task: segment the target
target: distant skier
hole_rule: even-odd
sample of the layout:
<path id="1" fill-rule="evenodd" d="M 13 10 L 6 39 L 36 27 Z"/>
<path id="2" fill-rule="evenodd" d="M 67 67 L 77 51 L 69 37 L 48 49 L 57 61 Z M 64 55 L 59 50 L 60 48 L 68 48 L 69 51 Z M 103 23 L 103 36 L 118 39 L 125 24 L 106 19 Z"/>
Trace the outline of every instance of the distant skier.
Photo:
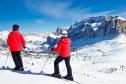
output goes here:
<path id="1" fill-rule="evenodd" d="M 51 51 L 54 52 L 58 52 L 59 54 L 59 55 L 56 59 L 54 63 L 54 73 L 51 75 L 55 77 L 61 78 L 60 72 L 59 69 L 59 63 L 64 60 L 65 60 L 65 62 L 67 70 L 67 75 L 63 77 L 66 79 L 74 81 L 73 80 L 72 71 L 70 63 L 70 51 L 71 41 L 67 36 L 67 31 L 63 30 L 61 33 L 62 36 L 58 43 L 57 47 L 56 48 L 52 48 Z"/>
<path id="2" fill-rule="evenodd" d="M 24 70 L 21 56 L 20 55 L 21 50 L 24 48 L 26 48 L 25 43 L 24 37 L 23 36 L 19 31 L 19 25 L 15 24 L 13 25 L 13 29 L 9 34 L 7 39 L 7 43 L 11 52 L 13 60 L 15 64 L 15 66 L 14 70 L 23 71 Z"/>

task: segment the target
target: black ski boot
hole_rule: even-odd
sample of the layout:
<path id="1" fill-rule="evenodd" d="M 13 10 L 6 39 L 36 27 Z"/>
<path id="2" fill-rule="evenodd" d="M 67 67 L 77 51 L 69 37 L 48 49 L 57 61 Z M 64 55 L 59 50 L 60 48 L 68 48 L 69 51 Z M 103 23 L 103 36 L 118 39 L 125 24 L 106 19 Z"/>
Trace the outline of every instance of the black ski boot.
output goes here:
<path id="1" fill-rule="evenodd" d="M 19 67 L 16 67 L 12 69 L 15 70 L 15 71 L 19 69 Z"/>
<path id="2" fill-rule="evenodd" d="M 24 71 L 24 68 L 22 67 L 16 67 L 12 70 L 17 71 Z"/>
<path id="3" fill-rule="evenodd" d="M 17 72 L 18 71 L 24 71 L 24 69 L 25 68 L 22 67 L 18 68 Z"/>
<path id="4" fill-rule="evenodd" d="M 74 81 L 73 76 L 69 76 L 67 75 L 62 78 L 69 80 Z"/>
<path id="5" fill-rule="evenodd" d="M 61 76 L 62 75 L 58 74 L 53 73 L 52 76 L 57 78 L 61 78 Z"/>

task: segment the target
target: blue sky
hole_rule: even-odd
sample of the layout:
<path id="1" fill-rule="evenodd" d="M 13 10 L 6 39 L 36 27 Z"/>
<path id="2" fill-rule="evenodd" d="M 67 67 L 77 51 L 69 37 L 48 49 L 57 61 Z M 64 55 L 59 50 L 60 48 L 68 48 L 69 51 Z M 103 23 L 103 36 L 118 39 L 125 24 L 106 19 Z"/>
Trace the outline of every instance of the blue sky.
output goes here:
<path id="1" fill-rule="evenodd" d="M 20 25 L 20 30 L 23 32 L 36 32 L 51 31 L 55 31 L 55 30 L 58 26 L 61 27 L 67 27 L 77 20 L 80 20 L 84 18 L 85 17 L 91 16 L 108 15 L 119 15 L 125 17 L 126 17 L 126 0 L 0 0 L 0 31 L 5 30 L 11 30 L 13 24 L 15 24 L 15 23 Z"/>

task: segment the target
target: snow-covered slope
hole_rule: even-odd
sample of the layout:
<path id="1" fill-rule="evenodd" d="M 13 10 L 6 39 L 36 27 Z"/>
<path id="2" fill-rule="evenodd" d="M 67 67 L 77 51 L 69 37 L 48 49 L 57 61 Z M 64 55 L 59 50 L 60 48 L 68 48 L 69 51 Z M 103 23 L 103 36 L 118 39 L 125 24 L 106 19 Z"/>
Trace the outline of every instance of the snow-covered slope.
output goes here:
<path id="1" fill-rule="evenodd" d="M 121 35 L 111 40 L 106 40 L 95 43 L 96 44 L 87 45 L 81 48 L 77 48 L 76 51 L 71 53 L 72 57 L 71 58 L 71 65 L 73 70 L 73 74 L 74 80 L 79 82 L 82 84 L 126 84 L 125 77 L 126 79 L 126 55 L 125 57 L 126 51 L 125 53 L 126 47 L 126 42 L 125 38 L 126 38 L 124 35 Z M 70 82 L 54 78 L 41 75 L 42 74 L 38 74 L 41 70 L 42 67 L 47 59 L 47 57 L 43 56 L 42 58 L 38 59 L 26 57 L 23 57 L 23 63 L 24 61 L 25 70 L 28 72 L 22 73 L 14 72 L 7 70 L 0 70 L 0 79 L 1 83 L 6 84 L 16 84 L 15 81 L 19 83 L 17 84 L 22 84 L 22 80 L 24 84 L 60 84 L 77 84 L 73 82 Z M 52 57 L 54 58 L 50 58 L 47 63 L 43 70 L 44 72 L 49 73 L 53 73 L 53 63 L 55 59 L 55 58 L 52 53 L 51 56 Z M 3 64 L 4 66 L 5 60 L 7 55 L 10 55 L 7 50 L 3 51 L 0 51 L 0 68 Z M 64 62 L 63 61 L 60 65 L 61 75 L 66 75 L 66 70 Z M 14 65 L 11 57 L 9 57 L 7 64 L 8 66 L 13 67 L 14 67 Z M 31 72 L 33 73 L 28 73 Z"/>

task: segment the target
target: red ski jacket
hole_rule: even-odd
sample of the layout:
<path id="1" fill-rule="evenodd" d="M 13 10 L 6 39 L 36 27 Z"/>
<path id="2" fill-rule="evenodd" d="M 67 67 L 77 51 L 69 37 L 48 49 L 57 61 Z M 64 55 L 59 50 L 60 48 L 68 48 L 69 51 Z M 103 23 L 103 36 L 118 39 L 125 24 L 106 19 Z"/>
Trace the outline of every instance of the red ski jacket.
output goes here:
<path id="1" fill-rule="evenodd" d="M 24 49 L 26 46 L 25 45 L 25 41 L 23 35 L 18 31 L 13 31 L 11 32 L 10 32 L 7 39 L 7 43 L 9 47 L 10 51 L 21 51 L 23 47 Z"/>
<path id="2" fill-rule="evenodd" d="M 53 49 L 52 48 L 52 52 L 58 52 L 59 54 L 59 56 L 64 57 L 70 57 L 70 52 L 71 52 L 70 48 L 71 44 L 71 40 L 67 37 L 62 37 L 59 41 L 57 47 Z"/>

